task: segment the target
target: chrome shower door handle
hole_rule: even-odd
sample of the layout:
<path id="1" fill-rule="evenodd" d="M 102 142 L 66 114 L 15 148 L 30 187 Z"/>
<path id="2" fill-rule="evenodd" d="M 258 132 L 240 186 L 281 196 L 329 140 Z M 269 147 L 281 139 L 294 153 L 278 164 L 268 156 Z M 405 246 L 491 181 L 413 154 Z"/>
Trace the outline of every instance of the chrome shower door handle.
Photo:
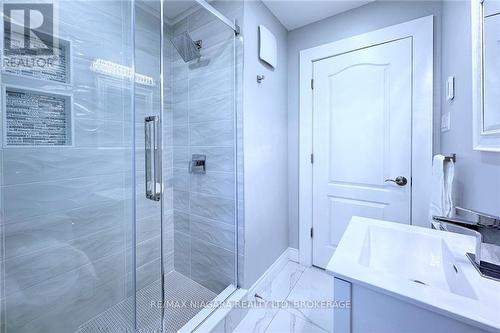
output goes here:
<path id="1" fill-rule="evenodd" d="M 147 198 L 154 201 L 159 201 L 161 196 L 161 165 L 159 141 L 159 118 L 156 116 L 145 117 L 144 125 L 145 131 L 145 193 Z"/>
<path id="2" fill-rule="evenodd" d="M 393 182 L 400 186 L 405 186 L 407 184 L 407 180 L 406 177 L 402 176 L 399 176 L 394 179 L 395 180 L 391 179 L 386 179 L 385 182 Z"/>

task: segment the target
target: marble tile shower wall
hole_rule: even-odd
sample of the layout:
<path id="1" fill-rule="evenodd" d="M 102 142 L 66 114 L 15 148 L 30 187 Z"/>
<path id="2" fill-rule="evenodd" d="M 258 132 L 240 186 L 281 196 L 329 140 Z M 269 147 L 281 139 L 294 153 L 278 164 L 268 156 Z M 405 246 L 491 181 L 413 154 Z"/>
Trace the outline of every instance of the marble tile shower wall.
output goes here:
<path id="1" fill-rule="evenodd" d="M 115 1 L 60 1 L 59 6 L 59 36 L 72 42 L 73 83 L 69 85 L 31 80 L 3 74 L 2 83 L 73 95 L 73 117 L 74 121 L 73 146 L 63 147 L 40 147 L 6 148 L 1 150 L 1 207 L 2 271 L 0 332 L 74 332 L 81 324 L 130 295 L 133 268 L 131 264 L 131 189 L 133 180 L 131 176 L 131 82 L 92 72 L 90 68 L 93 61 L 99 58 L 125 65 L 131 64 L 130 25 L 130 14 L 127 2 Z M 142 218 L 137 221 L 137 280 L 139 289 L 159 277 L 159 203 L 143 199 L 144 153 L 139 149 L 137 153 L 137 216 Z M 159 110 L 159 87 L 138 86 L 137 110 L 144 113 L 137 117 L 137 146 L 143 147 L 142 118 L 152 110 Z M 157 53 L 158 47 L 149 49 L 147 44 L 139 44 L 138 58 L 151 66 L 139 66 L 143 74 L 151 76 L 159 83 Z M 155 39 L 150 17 L 138 11 L 138 33 L 144 43 L 154 43 Z M 131 314 L 124 314 L 124 320 L 131 320 Z"/>
<path id="2" fill-rule="evenodd" d="M 173 97 L 172 103 L 173 117 L 173 136 L 174 262 L 175 270 L 217 293 L 234 283 L 236 259 L 236 244 L 235 159 L 234 98 L 236 94 L 234 78 L 235 66 L 233 32 L 211 14 L 204 10 L 199 10 L 173 25 L 173 36 L 187 31 L 193 40 L 202 40 L 201 58 L 199 62 L 185 63 L 177 53 L 173 53 L 172 81 Z M 212 2 L 211 4 L 233 19 L 242 13 L 242 2 Z M 188 168 L 192 154 L 206 154 L 206 174 L 190 174 Z"/>

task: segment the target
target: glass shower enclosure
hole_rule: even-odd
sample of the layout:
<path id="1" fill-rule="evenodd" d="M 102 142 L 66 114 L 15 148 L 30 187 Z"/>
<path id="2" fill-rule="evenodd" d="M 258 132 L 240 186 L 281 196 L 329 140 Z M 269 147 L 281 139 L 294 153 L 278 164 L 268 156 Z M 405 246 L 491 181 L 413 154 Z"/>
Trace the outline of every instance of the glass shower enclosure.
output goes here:
<path id="1" fill-rule="evenodd" d="M 215 299 L 221 300 L 236 289 L 238 263 L 238 206 L 242 206 L 241 157 L 238 108 L 238 77 L 241 70 L 241 43 L 235 22 L 242 16 L 242 2 L 166 1 L 71 1 L 50 2 L 2 1 L 3 22 L 2 37 L 0 159 L 0 332 L 162 332 L 175 332 L 187 324 L 194 327 L 203 320 L 204 305 Z"/>

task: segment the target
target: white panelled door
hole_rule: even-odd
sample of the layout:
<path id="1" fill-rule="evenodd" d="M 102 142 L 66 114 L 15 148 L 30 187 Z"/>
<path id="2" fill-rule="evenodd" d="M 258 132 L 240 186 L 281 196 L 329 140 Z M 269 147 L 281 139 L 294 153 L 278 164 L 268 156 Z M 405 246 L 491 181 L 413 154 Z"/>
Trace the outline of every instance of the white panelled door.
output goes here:
<path id="1" fill-rule="evenodd" d="M 313 265 L 321 267 L 326 266 L 343 234 L 348 223 L 353 215 L 410 223 L 411 205 L 411 132 L 412 98 L 412 38 L 407 38 L 349 52 L 314 62 L 313 67 L 314 88 L 313 93 L 313 152 L 314 156 L 313 171 Z"/>

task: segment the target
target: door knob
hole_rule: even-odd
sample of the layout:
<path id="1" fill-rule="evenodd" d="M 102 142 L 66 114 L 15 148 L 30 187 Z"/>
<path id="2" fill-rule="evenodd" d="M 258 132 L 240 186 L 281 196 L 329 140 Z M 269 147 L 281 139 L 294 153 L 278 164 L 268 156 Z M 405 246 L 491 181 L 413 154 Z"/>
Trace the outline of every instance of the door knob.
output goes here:
<path id="1" fill-rule="evenodd" d="M 393 182 L 400 186 L 405 186 L 407 183 L 408 182 L 406 177 L 403 176 L 399 176 L 394 179 L 386 179 L 385 182 Z"/>

